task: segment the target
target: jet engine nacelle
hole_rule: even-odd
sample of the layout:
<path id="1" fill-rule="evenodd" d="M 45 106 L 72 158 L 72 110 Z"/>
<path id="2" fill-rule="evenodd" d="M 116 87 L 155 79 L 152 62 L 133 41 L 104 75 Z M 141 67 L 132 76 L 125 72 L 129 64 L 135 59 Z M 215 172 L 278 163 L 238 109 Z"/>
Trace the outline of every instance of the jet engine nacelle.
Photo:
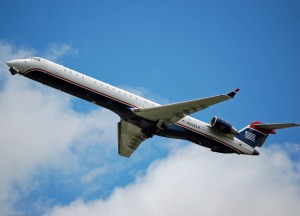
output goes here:
<path id="1" fill-rule="evenodd" d="M 229 123 L 227 121 L 216 116 L 214 116 L 211 120 L 210 124 L 212 128 L 213 128 L 225 134 L 230 134 L 234 135 L 238 134 L 238 131 Z"/>

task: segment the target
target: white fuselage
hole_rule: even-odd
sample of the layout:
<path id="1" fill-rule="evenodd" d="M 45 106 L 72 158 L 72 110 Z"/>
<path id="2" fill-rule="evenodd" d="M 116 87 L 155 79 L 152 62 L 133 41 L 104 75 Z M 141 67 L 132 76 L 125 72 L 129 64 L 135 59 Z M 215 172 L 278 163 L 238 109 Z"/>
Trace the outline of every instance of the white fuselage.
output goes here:
<path id="1" fill-rule="evenodd" d="M 63 66 L 42 58 L 31 58 L 14 60 L 7 63 L 9 66 L 14 68 L 19 74 L 61 90 L 73 95 L 80 97 L 93 103 L 107 108 L 122 116 L 121 107 L 136 108 L 146 108 L 160 106 L 159 104 L 147 99 L 93 78 Z M 174 131 L 174 135 L 162 135 L 165 136 L 183 139 L 187 139 L 201 145 L 208 147 L 207 144 L 202 142 L 206 140 L 210 140 L 233 150 L 234 153 L 252 155 L 255 149 L 233 136 L 228 136 L 211 128 L 209 124 L 189 116 L 186 116 L 174 124 L 176 128 L 180 128 L 185 132 L 180 132 L 178 137 Z M 194 137 L 192 141 L 188 137 L 192 132 L 196 138 L 198 133 L 200 138 L 198 142 Z M 123 117 L 130 120 L 132 115 L 131 115 L 126 108 L 126 112 Z M 103 98 L 108 103 L 92 99 L 97 98 L 96 96 Z M 38 71 L 39 75 L 32 75 Z M 74 87 L 66 89 L 69 85 Z M 77 92 L 79 88 L 81 92 Z M 65 84 L 58 84 L 61 82 Z M 138 117 L 134 119 L 137 121 Z"/>

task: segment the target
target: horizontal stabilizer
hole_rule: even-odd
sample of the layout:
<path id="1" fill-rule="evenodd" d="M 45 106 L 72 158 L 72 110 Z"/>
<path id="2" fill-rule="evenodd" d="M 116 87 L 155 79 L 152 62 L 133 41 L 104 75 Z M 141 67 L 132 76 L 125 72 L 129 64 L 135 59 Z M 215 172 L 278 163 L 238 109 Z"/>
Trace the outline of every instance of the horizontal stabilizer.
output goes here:
<path id="1" fill-rule="evenodd" d="M 292 123 L 274 123 L 272 124 L 255 124 L 256 127 L 261 128 L 267 130 L 273 130 L 287 128 L 291 127 L 300 126 L 300 124 Z"/>

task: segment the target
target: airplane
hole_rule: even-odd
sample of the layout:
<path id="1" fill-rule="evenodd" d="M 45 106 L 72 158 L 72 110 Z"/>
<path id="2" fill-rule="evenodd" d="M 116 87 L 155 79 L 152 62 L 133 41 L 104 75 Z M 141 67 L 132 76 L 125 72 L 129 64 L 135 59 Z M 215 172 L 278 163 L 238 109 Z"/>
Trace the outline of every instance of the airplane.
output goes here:
<path id="1" fill-rule="evenodd" d="M 130 157 L 143 141 L 156 135 L 164 137 L 186 140 L 207 148 L 211 149 L 212 152 L 225 153 L 233 153 L 247 155 L 260 155 L 256 147 L 262 147 L 269 134 L 275 134 L 277 129 L 292 127 L 300 125 L 295 123 L 286 123 L 264 124 L 256 120 L 238 132 L 230 123 L 220 117 L 214 116 L 210 123 L 206 123 L 190 116 L 189 115 L 207 108 L 211 106 L 233 98 L 238 93 L 239 88 L 228 93 L 199 99 L 163 105 L 154 102 L 83 74 L 61 65 L 40 57 L 30 57 L 8 61 L 7 64 L 12 75 L 18 74 L 85 100 L 108 109 L 120 116 L 120 122 L 118 122 L 118 152 L 121 156 Z"/>

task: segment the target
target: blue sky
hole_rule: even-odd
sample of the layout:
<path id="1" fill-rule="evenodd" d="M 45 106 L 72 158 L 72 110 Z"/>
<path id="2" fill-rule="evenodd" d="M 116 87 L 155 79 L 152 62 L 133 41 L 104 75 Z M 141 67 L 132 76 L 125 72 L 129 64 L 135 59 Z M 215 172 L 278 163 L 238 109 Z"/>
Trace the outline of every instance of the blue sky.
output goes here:
<path id="1" fill-rule="evenodd" d="M 237 202 L 242 194 L 233 195 L 223 188 L 234 189 L 239 183 L 227 176 L 232 174 L 246 185 L 244 189 L 253 199 L 262 194 L 249 192 L 257 187 L 256 178 L 262 181 L 264 198 L 283 204 L 274 209 L 257 204 L 258 211 L 252 215 L 274 214 L 289 208 L 291 215 L 300 210 L 295 204 L 300 201 L 299 160 L 300 146 L 299 127 L 278 131 L 278 135 L 270 136 L 258 158 L 250 157 L 227 156 L 216 154 L 187 142 L 156 137 L 145 142 L 130 160 L 117 155 L 117 127 L 118 117 L 106 110 L 21 77 L 11 77 L 5 64 L 7 60 L 20 57 L 37 56 L 48 58 L 76 70 L 119 87 L 131 90 L 162 104 L 200 98 L 228 92 L 238 87 L 242 88 L 235 99 L 215 106 L 192 116 L 208 122 L 215 115 L 225 118 L 239 129 L 256 119 L 263 122 L 300 122 L 299 108 L 300 76 L 300 5 L 299 1 L 218 1 L 214 0 L 194 1 L 74 1 L 4 1 L 0 2 L 0 22 L 1 26 L 0 43 L 1 66 L 0 92 L 1 116 L 4 128 L 0 133 L 2 163 L 0 170 L 4 177 L 0 183 L 3 193 L 0 197 L 0 208 L 3 215 L 100 215 L 118 215 L 117 207 L 122 207 L 123 214 L 135 215 L 148 213 L 153 215 L 180 214 L 183 209 L 173 207 L 181 203 L 183 207 L 191 209 L 190 216 L 196 213 L 217 214 L 210 207 L 214 197 L 199 195 L 205 193 L 205 188 L 187 182 L 186 178 L 198 180 L 213 192 L 232 196 Z M 185 202 L 185 199 L 208 200 L 205 211 Z M 276 197 L 287 195 L 289 204 L 275 199 L 270 191 L 275 191 Z M 224 179 L 217 192 L 213 183 L 215 178 Z M 128 206 L 131 200 L 143 207 L 133 212 L 134 206 Z M 220 207 L 228 203 L 225 198 L 218 203 Z M 162 207 L 157 201 L 164 202 L 164 198 L 170 200 Z M 228 210 L 224 215 L 238 214 L 233 210 Z M 182 193 L 176 202 L 175 190 Z M 244 173 L 245 167 L 250 168 L 249 173 Z M 182 183 L 189 185 L 193 188 L 185 188 Z M 285 185 L 282 190 L 278 189 L 279 185 Z M 290 175 L 282 178 L 282 173 Z M 263 176 L 259 171 L 267 172 Z M 178 170 L 171 170 L 178 165 Z M 241 209 L 248 209 L 241 204 Z M 233 162 L 233 167 L 227 168 Z"/>

